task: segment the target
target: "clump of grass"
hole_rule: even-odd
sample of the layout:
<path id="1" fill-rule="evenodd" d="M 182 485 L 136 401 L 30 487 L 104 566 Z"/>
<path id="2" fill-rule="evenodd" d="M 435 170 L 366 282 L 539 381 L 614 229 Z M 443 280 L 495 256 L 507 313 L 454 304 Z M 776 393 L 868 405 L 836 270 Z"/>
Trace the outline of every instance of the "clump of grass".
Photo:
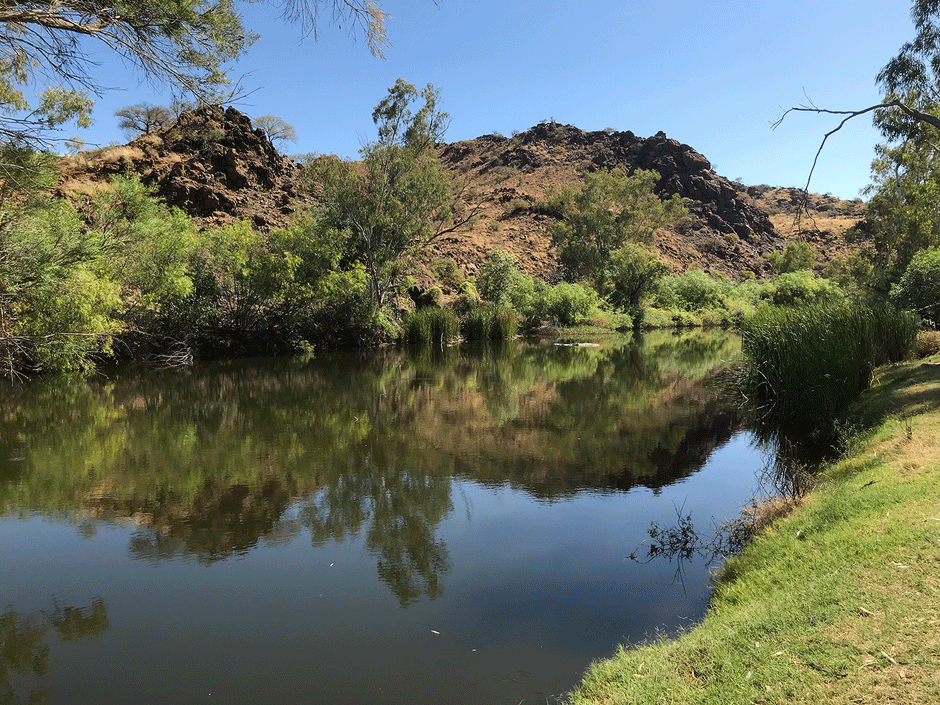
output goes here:
<path id="1" fill-rule="evenodd" d="M 480 305 L 470 309 L 465 316 L 461 326 L 463 337 L 467 340 L 485 340 L 508 339 L 516 335 L 519 323 L 518 316 L 511 308 Z"/>
<path id="2" fill-rule="evenodd" d="M 460 327 L 457 315 L 447 309 L 428 307 L 416 311 L 407 316 L 403 323 L 403 337 L 406 341 L 426 345 L 434 345 L 440 347 L 457 337 Z"/>
<path id="3" fill-rule="evenodd" d="M 819 450 L 834 444 L 837 438 L 837 425 L 855 399 L 869 387 L 876 366 L 905 359 L 912 351 L 916 335 L 913 318 L 888 305 L 870 306 L 854 303 L 808 305 L 797 307 L 768 307 L 760 311 L 744 325 L 742 333 L 743 363 L 731 372 L 730 386 L 749 414 L 755 430 L 765 441 L 798 443 L 805 441 Z"/>

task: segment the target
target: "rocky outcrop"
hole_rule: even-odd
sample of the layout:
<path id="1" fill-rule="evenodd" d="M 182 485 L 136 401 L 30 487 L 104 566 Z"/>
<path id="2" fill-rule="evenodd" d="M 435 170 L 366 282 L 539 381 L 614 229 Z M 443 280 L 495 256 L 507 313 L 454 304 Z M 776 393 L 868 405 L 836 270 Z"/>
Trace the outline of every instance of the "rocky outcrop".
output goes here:
<path id="1" fill-rule="evenodd" d="M 837 213 L 864 216 L 864 204 L 811 195 L 810 213 L 816 214 L 820 232 L 812 237 L 789 227 L 782 216 L 797 190 L 745 186 L 716 174 L 707 159 L 691 147 L 659 133 L 647 138 L 612 130 L 586 132 L 577 127 L 547 121 L 509 137 L 496 134 L 439 146 L 439 155 L 454 184 L 460 213 L 474 213 L 471 226 L 443 236 L 430 247 L 432 257 L 449 260 L 467 275 L 477 274 L 490 251 L 497 247 L 513 252 L 528 272 L 553 282 L 561 276 L 549 233 L 554 217 L 538 208 L 539 201 L 556 189 L 580 182 L 586 172 L 602 169 L 652 169 L 661 174 L 656 189 L 663 198 L 676 193 L 686 199 L 692 218 L 680 227 L 658 233 L 654 242 L 659 254 L 677 271 L 694 268 L 736 277 L 747 271 L 766 274 L 766 255 L 795 239 L 810 241 L 820 254 L 819 266 L 838 254 L 841 232 L 817 216 Z M 253 128 L 249 117 L 234 109 L 215 106 L 184 113 L 172 126 L 140 137 L 127 145 L 97 150 L 63 160 L 60 193 L 78 201 L 88 198 L 96 186 L 116 174 L 137 173 L 167 201 L 188 213 L 200 227 L 214 227 L 245 218 L 262 231 L 287 225 L 297 203 L 299 165 L 277 152 L 262 130 Z"/>
<path id="2" fill-rule="evenodd" d="M 99 160 L 89 168 L 92 181 L 106 181 L 110 176 L 130 171 L 139 174 L 145 183 L 156 185 L 159 193 L 169 205 L 176 206 L 188 213 L 202 227 L 218 226 L 245 218 L 262 230 L 285 226 L 294 210 L 295 182 L 299 167 L 288 158 L 279 154 L 261 129 L 254 129 L 248 116 L 234 109 L 209 106 L 192 112 L 185 112 L 169 127 L 140 137 L 115 153 L 115 158 Z"/>
<path id="3" fill-rule="evenodd" d="M 667 197 L 676 194 L 693 201 L 689 210 L 705 225 L 719 233 L 732 234 L 751 242 L 776 239 L 776 234 L 767 214 L 754 207 L 740 197 L 734 183 L 712 171 L 709 160 L 689 146 L 668 138 L 662 131 L 649 138 L 638 137 L 631 132 L 584 132 L 572 126 L 563 126 L 546 123 L 535 127 L 526 134 L 528 140 L 544 139 L 550 141 L 589 146 L 593 154 L 591 161 L 591 170 L 621 168 L 629 173 L 637 169 L 654 170 L 660 174 L 656 192 Z"/>
<path id="4" fill-rule="evenodd" d="M 494 134 L 445 146 L 441 150 L 442 161 L 456 174 L 469 174 L 474 187 L 485 189 L 488 180 L 492 180 L 492 200 L 503 207 L 504 213 L 499 219 L 503 225 L 515 218 L 518 231 L 531 232 L 549 225 L 516 208 L 513 212 L 512 204 L 537 201 L 539 197 L 537 183 L 546 184 L 545 191 L 575 182 L 587 171 L 620 168 L 630 174 L 637 169 L 654 170 L 661 175 L 655 190 L 664 198 L 677 193 L 687 200 L 691 217 L 684 227 L 657 236 L 656 246 L 661 256 L 671 262 L 676 269 L 699 268 L 734 276 L 747 269 L 759 275 L 763 272 L 767 253 L 785 246 L 786 242 L 775 229 L 766 212 L 754 205 L 753 200 L 739 190 L 741 186 L 715 173 L 707 159 L 691 147 L 669 138 L 662 132 L 647 138 L 612 130 L 587 132 L 570 125 L 544 122 L 509 138 Z M 527 250 L 517 232 L 516 238 L 521 244 L 514 250 L 522 261 Z"/>

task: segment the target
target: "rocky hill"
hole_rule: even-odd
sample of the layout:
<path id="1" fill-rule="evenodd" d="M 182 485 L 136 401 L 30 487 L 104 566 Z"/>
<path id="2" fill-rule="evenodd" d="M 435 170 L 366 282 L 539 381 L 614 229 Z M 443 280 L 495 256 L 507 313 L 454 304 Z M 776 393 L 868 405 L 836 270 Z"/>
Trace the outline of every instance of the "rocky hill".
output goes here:
<path id="1" fill-rule="evenodd" d="M 278 153 L 262 130 L 253 128 L 249 117 L 234 109 L 211 106 L 192 113 L 186 112 L 170 127 L 141 136 L 125 146 L 107 148 L 81 154 L 62 160 L 60 193 L 80 201 L 112 176 L 129 172 L 139 174 L 145 183 L 156 185 L 159 193 L 169 204 L 180 208 L 192 216 L 200 227 L 212 227 L 242 219 L 251 220 L 257 228 L 266 229 L 285 226 L 294 210 L 295 180 L 300 167 L 289 158 Z"/>
<path id="2" fill-rule="evenodd" d="M 526 271 L 554 281 L 560 275 L 548 230 L 552 219 L 534 206 L 553 190 L 579 181 L 586 172 L 601 169 L 655 169 L 661 176 L 656 189 L 664 198 L 677 193 L 688 200 L 691 219 L 678 230 L 659 232 L 654 245 L 676 272 L 693 267 L 737 277 L 747 270 L 762 276 L 766 255 L 796 239 L 811 241 L 820 254 L 820 266 L 846 250 L 841 233 L 864 216 L 864 204 L 810 194 L 809 211 L 795 222 L 800 190 L 741 185 L 715 173 L 707 159 L 689 146 L 660 134 L 645 139 L 629 132 L 586 132 L 572 126 L 547 121 L 509 138 L 495 134 L 440 146 L 440 157 L 458 189 L 465 206 L 478 211 L 471 226 L 446 237 L 431 247 L 434 256 L 451 259 L 468 275 L 476 274 L 491 249 L 499 246 L 516 254 Z M 248 218 L 262 230 L 285 225 L 296 208 L 298 165 L 276 151 L 261 129 L 254 129 L 248 117 L 232 108 L 208 107 L 181 116 L 173 126 L 142 136 L 127 145 L 88 152 L 63 160 L 60 193 L 80 202 L 113 174 L 136 172 L 171 204 L 188 212 L 202 228 Z"/>

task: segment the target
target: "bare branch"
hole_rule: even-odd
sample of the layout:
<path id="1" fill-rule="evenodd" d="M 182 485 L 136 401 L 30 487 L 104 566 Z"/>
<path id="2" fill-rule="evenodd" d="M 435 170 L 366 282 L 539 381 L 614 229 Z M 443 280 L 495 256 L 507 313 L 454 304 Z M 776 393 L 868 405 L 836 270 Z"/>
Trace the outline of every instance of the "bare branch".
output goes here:
<path id="1" fill-rule="evenodd" d="M 803 195 L 797 215 L 797 224 L 800 216 L 800 210 L 807 210 L 810 184 L 820 156 L 829 137 L 841 130 L 848 121 L 856 117 L 867 114 L 880 109 L 896 108 L 918 121 L 926 123 L 940 129 L 940 118 L 907 105 L 899 99 L 895 98 L 857 110 L 835 110 L 817 107 L 811 103 L 790 108 L 786 110 L 771 125 L 771 129 L 776 130 L 790 112 L 806 112 L 830 115 L 845 116 L 834 128 L 825 133 L 814 157 L 803 191 Z"/>

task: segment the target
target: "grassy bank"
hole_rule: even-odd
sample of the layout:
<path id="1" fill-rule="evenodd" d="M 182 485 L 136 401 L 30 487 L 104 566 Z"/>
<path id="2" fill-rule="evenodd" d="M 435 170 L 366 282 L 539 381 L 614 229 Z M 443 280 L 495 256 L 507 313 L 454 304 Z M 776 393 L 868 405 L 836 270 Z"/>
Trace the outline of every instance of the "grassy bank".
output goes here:
<path id="1" fill-rule="evenodd" d="M 940 703 L 940 361 L 936 359 L 881 369 L 876 383 L 863 397 L 858 412 L 875 429 L 859 440 L 850 457 L 828 467 L 799 509 L 767 530 L 741 556 L 728 560 L 717 580 L 712 607 L 701 626 L 675 639 L 658 639 L 643 647 L 624 650 L 590 668 L 580 688 L 570 696 L 571 703 L 667 703 L 671 704 L 812 702 L 841 703 Z"/>

